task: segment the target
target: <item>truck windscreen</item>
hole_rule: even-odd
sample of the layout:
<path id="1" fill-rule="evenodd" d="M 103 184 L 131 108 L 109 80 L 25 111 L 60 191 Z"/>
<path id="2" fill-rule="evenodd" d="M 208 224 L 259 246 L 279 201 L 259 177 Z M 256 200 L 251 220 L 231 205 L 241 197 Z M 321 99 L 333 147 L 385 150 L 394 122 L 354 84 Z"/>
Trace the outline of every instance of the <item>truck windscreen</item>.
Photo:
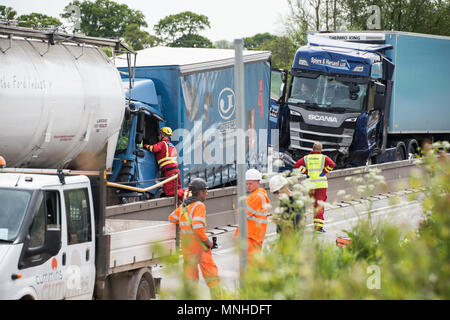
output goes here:
<path id="1" fill-rule="evenodd" d="M 23 190 L 0 188 L 0 241 L 12 241 L 16 238 L 25 215 L 31 196 L 31 192 Z"/>
<path id="2" fill-rule="evenodd" d="M 367 83 L 359 83 L 348 81 L 351 79 L 340 79 L 334 76 L 319 75 L 315 78 L 294 76 L 290 95 L 288 99 L 288 103 L 303 103 L 325 109 L 333 108 L 337 108 L 352 112 L 359 112 L 363 111 L 363 104 L 367 89 Z"/>

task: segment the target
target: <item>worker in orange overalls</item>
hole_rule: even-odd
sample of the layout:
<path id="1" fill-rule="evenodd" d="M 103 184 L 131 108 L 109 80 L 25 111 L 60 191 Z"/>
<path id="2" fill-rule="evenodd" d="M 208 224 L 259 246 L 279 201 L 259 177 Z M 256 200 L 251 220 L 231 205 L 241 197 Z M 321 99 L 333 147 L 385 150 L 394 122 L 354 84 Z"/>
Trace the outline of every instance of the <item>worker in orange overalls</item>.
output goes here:
<path id="1" fill-rule="evenodd" d="M 260 182 L 262 178 L 262 174 L 256 169 L 248 169 L 245 174 L 247 191 L 250 193 L 246 199 L 247 207 L 246 211 L 247 217 L 247 238 L 248 258 L 248 262 L 251 263 L 253 255 L 261 251 L 267 228 L 269 211 L 268 210 L 269 199 L 265 189 L 260 187 Z M 235 233 L 235 236 L 238 236 L 238 228 Z"/>
<path id="2" fill-rule="evenodd" d="M 212 299 L 217 298 L 220 293 L 218 269 L 213 259 L 211 251 L 213 244 L 206 234 L 206 209 L 204 204 L 207 194 L 207 184 L 203 179 L 197 178 L 192 180 L 189 186 L 189 190 L 193 195 L 185 199 L 179 207 L 169 215 L 169 221 L 180 225 L 181 244 L 184 263 L 183 264 L 184 276 L 186 280 L 191 281 L 198 282 L 199 278 L 198 265 L 206 282 L 210 290 Z"/>
<path id="3" fill-rule="evenodd" d="M 319 200 L 325 202 L 327 198 L 327 192 L 328 184 L 326 174 L 333 170 L 335 164 L 332 159 L 325 155 L 321 154 L 322 148 L 322 144 L 319 142 L 315 142 L 313 146 L 312 152 L 308 155 L 300 159 L 295 163 L 294 168 L 299 168 L 302 173 L 306 174 L 306 180 L 312 182 L 314 185 L 314 189 L 310 190 L 310 197 L 314 199 L 314 221 L 315 231 L 324 233 L 325 231 L 323 227 L 324 223 L 324 210 L 323 206 L 318 204 Z"/>
<path id="4" fill-rule="evenodd" d="M 177 157 L 177 153 L 176 149 L 170 140 L 171 134 L 172 136 L 172 131 L 170 127 L 164 127 L 160 129 L 158 137 L 159 142 L 153 145 L 144 144 L 144 148 L 150 151 L 155 153 L 156 159 L 163 178 L 166 179 L 178 173 L 178 188 L 181 189 L 180 175 L 180 171 L 178 167 Z M 173 196 L 175 193 L 175 180 L 174 180 L 164 184 L 163 189 L 165 196 Z"/>

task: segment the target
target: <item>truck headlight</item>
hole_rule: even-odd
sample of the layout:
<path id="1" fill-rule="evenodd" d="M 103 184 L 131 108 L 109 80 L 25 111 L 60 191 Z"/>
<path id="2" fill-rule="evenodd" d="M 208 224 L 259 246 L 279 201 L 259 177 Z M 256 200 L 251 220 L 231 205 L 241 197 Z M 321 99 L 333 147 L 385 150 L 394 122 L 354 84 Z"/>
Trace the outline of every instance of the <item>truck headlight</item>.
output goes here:
<path id="1" fill-rule="evenodd" d="M 290 114 L 296 116 L 300 116 L 302 115 L 298 112 L 293 110 L 290 110 Z"/>
<path id="2" fill-rule="evenodd" d="M 344 121 L 346 122 L 356 122 L 357 120 L 357 118 L 355 117 L 353 118 L 349 118 Z"/>

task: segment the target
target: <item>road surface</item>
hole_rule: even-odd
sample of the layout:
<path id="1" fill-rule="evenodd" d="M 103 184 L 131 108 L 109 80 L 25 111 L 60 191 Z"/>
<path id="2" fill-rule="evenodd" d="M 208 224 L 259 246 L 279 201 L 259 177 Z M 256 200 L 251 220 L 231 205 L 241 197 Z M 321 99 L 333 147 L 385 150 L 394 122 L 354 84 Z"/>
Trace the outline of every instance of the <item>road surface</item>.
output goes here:
<path id="1" fill-rule="evenodd" d="M 406 231 L 417 228 L 420 222 L 424 217 L 421 204 L 423 195 L 416 193 L 418 200 L 409 199 L 409 195 L 412 191 L 404 191 L 399 194 L 394 204 L 391 195 L 381 195 L 371 198 L 371 212 L 372 222 L 376 223 L 378 221 L 384 219 L 397 225 L 402 231 Z M 217 237 L 219 248 L 212 251 L 215 261 L 218 266 L 222 284 L 228 288 L 233 290 L 238 286 L 239 280 L 239 258 L 234 245 L 234 235 L 235 227 L 227 227 L 219 229 L 213 230 L 208 230 L 210 235 Z M 325 211 L 325 223 L 324 227 L 326 233 L 316 235 L 325 244 L 335 243 L 336 237 L 347 235 L 341 230 L 351 230 L 353 226 L 359 218 L 367 217 L 368 211 L 367 212 L 368 204 L 359 202 L 340 203 L 332 208 Z M 180 281 L 172 276 L 167 276 L 164 265 L 154 270 L 154 275 L 158 277 L 162 277 L 161 290 L 176 288 Z M 265 244 L 276 239 L 276 229 L 274 223 L 269 223 L 266 235 Z M 310 213 L 306 218 L 305 238 L 313 235 L 313 221 L 312 216 Z M 199 285 L 203 289 L 201 299 L 209 299 L 209 292 L 201 275 Z"/>

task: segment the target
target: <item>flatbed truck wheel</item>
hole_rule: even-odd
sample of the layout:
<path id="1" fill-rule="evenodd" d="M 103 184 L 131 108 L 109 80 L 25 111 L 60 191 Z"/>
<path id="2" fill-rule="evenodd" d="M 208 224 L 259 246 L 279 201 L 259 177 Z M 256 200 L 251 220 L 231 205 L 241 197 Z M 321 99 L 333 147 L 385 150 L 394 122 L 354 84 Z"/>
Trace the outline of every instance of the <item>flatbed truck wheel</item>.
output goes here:
<path id="1" fill-rule="evenodd" d="M 144 277 L 143 276 L 139 284 L 136 295 L 136 300 L 150 300 L 151 298 L 151 291 L 150 286 L 146 278 Z"/>
<path id="2" fill-rule="evenodd" d="M 149 268 L 145 267 L 132 271 L 125 272 L 116 275 L 111 278 L 111 298 L 114 300 L 148 300 L 156 297 L 155 284 Z"/>

